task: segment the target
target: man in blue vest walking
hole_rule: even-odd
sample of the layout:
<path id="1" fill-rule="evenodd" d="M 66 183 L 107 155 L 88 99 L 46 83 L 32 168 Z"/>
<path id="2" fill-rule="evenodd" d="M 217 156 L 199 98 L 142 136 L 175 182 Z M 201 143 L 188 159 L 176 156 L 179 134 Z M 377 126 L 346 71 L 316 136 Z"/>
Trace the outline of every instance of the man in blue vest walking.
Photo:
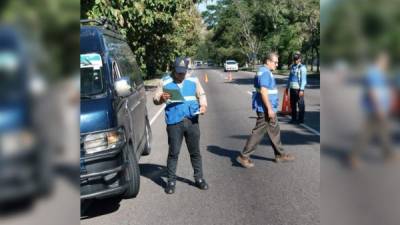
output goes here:
<path id="1" fill-rule="evenodd" d="M 208 185 L 203 177 L 202 162 L 199 145 L 200 133 L 198 121 L 199 119 L 199 114 L 203 114 L 206 112 L 207 102 L 205 93 L 199 81 L 196 77 L 187 77 L 188 60 L 178 57 L 174 63 L 172 75 L 167 75 L 163 77 L 154 97 L 153 102 L 158 105 L 166 102 L 165 117 L 167 128 L 169 151 L 167 162 L 167 166 L 168 180 L 165 189 L 166 194 L 173 194 L 175 191 L 177 162 L 184 136 L 188 148 L 194 173 L 195 184 L 200 190 L 208 190 Z M 180 100 L 170 94 L 174 92 L 179 94 Z"/>
<path id="2" fill-rule="evenodd" d="M 290 73 L 287 84 L 287 90 L 290 89 L 290 100 L 292 113 L 291 116 L 291 123 L 304 123 L 305 104 L 304 99 L 304 90 L 307 83 L 307 78 L 306 80 L 307 72 L 306 66 L 301 63 L 301 54 L 297 51 L 293 56 L 293 63 L 290 69 Z M 299 108 L 299 112 L 297 116 L 297 104 Z"/>
<path id="3" fill-rule="evenodd" d="M 280 128 L 276 114 L 278 110 L 279 100 L 278 95 L 278 91 L 274 77 L 271 71 L 275 70 L 278 64 L 278 55 L 275 53 L 269 53 L 263 61 L 264 65 L 260 67 L 254 79 L 254 83 L 255 91 L 253 92 L 252 105 L 253 110 L 257 112 L 257 119 L 256 124 L 243 150 L 237 160 L 243 167 L 248 168 L 254 167 L 254 163 L 250 159 L 250 155 L 254 152 L 264 135 L 268 137 L 271 143 L 275 156 L 275 162 L 285 162 L 294 160 L 294 156 L 285 152 L 282 145 L 280 137 Z"/>

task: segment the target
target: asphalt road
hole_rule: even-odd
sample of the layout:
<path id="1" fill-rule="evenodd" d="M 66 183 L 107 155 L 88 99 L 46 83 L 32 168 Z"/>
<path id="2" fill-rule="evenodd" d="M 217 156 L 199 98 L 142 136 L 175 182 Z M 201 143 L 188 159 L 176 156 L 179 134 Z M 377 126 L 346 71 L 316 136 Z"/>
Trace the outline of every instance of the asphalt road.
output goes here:
<path id="1" fill-rule="evenodd" d="M 338 224 L 367 225 L 383 224 L 392 225 L 399 225 L 400 217 L 399 213 L 400 203 L 400 195 L 398 194 L 400 186 L 400 163 L 384 164 L 382 149 L 379 141 L 371 141 L 369 146 L 360 154 L 361 167 L 356 170 L 350 170 L 348 163 L 347 156 L 354 147 L 363 129 L 365 114 L 361 101 L 363 96 L 361 78 L 359 82 L 354 82 L 355 74 L 346 74 L 336 73 L 325 68 L 322 78 L 323 92 L 321 98 L 323 102 L 321 123 L 323 135 L 321 157 L 321 215 L 323 224 L 330 225 Z M 389 119 L 393 150 L 400 154 L 400 125 L 399 120 Z"/>
<path id="2" fill-rule="evenodd" d="M 292 163 L 277 164 L 273 162 L 273 150 L 267 140 L 263 140 L 252 157 L 256 167 L 249 169 L 242 168 L 235 160 L 245 143 L 255 123 L 255 113 L 251 111 L 251 96 L 253 73 L 245 72 L 233 73 L 233 81 L 226 80 L 227 74 L 220 70 L 200 69 L 193 72 L 193 76 L 199 77 L 207 94 L 209 107 L 207 114 L 200 118 L 201 139 L 200 144 L 203 160 L 204 175 L 210 186 L 210 190 L 202 191 L 193 186 L 193 174 L 186 145 L 182 144 L 177 173 L 179 177 L 175 195 L 164 194 L 165 169 L 168 147 L 165 121 L 161 106 L 154 106 L 151 100 L 152 92 L 148 92 L 148 111 L 152 119 L 153 141 L 151 155 L 140 158 L 141 180 L 141 189 L 137 198 L 128 200 L 110 199 L 93 201 L 84 218 L 81 218 L 81 224 L 99 224 L 178 225 L 215 225 L 224 224 L 285 225 L 320 224 L 320 160 L 319 113 L 320 109 L 319 94 L 319 78 L 311 79 L 309 88 L 306 93 L 306 126 L 288 124 L 289 118 L 280 116 L 282 141 L 286 150 L 296 156 L 296 161 Z M 285 76 L 276 76 L 282 95 Z M 208 77 L 208 83 L 203 82 L 206 73 Z"/>

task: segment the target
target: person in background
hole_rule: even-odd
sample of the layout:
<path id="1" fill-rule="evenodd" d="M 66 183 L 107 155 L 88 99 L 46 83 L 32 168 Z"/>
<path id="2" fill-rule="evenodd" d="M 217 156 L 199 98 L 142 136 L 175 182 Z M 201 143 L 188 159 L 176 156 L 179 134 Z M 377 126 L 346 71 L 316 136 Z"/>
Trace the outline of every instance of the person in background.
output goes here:
<path id="1" fill-rule="evenodd" d="M 307 71 L 306 66 L 301 63 L 302 58 L 300 53 L 296 52 L 293 56 L 293 63 L 290 68 L 290 74 L 288 79 L 286 91 L 290 88 L 290 101 L 292 113 L 291 116 L 291 123 L 304 123 L 305 106 L 304 97 L 304 93 L 305 87 L 307 83 Z M 297 113 L 297 106 L 299 110 L 299 113 Z"/>

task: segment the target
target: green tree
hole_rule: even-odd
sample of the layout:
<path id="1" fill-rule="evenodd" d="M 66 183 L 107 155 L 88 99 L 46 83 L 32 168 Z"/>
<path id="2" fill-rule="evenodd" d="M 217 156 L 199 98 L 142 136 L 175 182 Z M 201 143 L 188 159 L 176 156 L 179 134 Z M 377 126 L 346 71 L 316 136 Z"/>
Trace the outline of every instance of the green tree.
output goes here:
<path id="1" fill-rule="evenodd" d="M 306 56 L 306 61 L 313 61 L 314 58 L 319 58 L 319 1 L 315 0 L 238 0 L 220 0 L 217 4 L 206 7 L 208 10 L 202 14 L 208 29 L 212 32 L 213 36 L 209 39 L 216 47 L 215 54 L 210 54 L 216 58 L 223 59 L 234 55 L 241 61 L 245 61 L 249 62 L 254 57 L 259 58 L 269 51 L 277 51 L 283 64 L 290 65 L 293 52 L 300 51 Z M 309 55 L 312 60 L 307 60 Z M 236 54 L 238 50 L 241 54 Z"/>
<path id="2" fill-rule="evenodd" d="M 118 28 L 125 37 L 136 56 L 137 60 L 148 77 L 156 76 L 166 70 L 169 63 L 178 55 L 192 55 L 195 53 L 199 37 L 201 26 L 201 18 L 195 7 L 197 1 L 179 0 L 137 0 L 133 1 L 117 0 L 81 0 L 82 9 L 82 18 L 95 18 L 106 17 L 117 24 Z"/>

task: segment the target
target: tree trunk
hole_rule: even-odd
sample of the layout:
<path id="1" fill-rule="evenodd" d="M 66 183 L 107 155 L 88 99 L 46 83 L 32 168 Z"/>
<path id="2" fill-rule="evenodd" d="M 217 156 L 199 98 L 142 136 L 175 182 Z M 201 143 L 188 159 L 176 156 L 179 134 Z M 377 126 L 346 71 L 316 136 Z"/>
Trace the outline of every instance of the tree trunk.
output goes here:
<path id="1" fill-rule="evenodd" d="M 314 63 L 314 53 L 313 55 L 314 51 L 313 53 L 313 48 L 311 48 L 311 69 L 312 73 L 314 69 L 313 65 L 314 67 L 313 63 L 314 65 L 313 61 Z"/>
<path id="2" fill-rule="evenodd" d="M 316 49 L 317 59 L 317 71 L 319 74 L 320 70 L 320 58 L 318 49 Z"/>

